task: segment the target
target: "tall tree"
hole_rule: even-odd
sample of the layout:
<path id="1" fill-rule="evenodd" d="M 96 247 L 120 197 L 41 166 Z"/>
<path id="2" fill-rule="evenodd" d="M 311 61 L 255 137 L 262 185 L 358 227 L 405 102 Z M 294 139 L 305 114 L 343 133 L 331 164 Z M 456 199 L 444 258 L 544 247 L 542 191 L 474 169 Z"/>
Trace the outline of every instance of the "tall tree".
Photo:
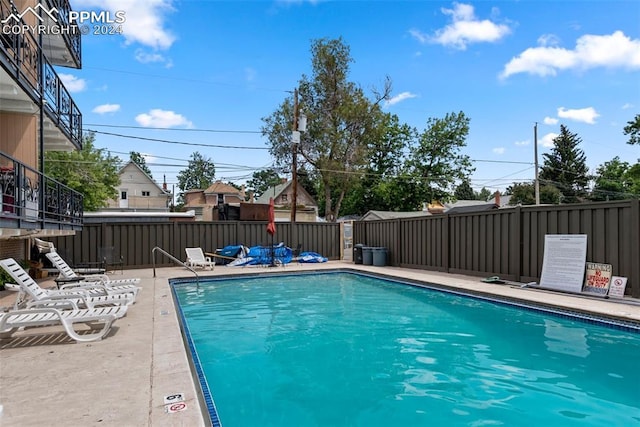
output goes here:
<path id="1" fill-rule="evenodd" d="M 85 133 L 83 137 L 83 146 L 81 150 L 67 152 L 55 151 L 46 151 L 44 156 L 45 160 L 45 174 L 54 178 L 73 189 L 83 194 L 83 207 L 85 211 L 95 211 L 107 206 L 108 200 L 118 198 L 117 187 L 121 181 L 118 174 L 120 159 L 112 155 L 105 149 L 99 149 L 95 147 L 95 133 Z"/>
<path id="2" fill-rule="evenodd" d="M 364 170 L 364 174 L 359 178 L 345 199 L 343 205 L 345 214 L 356 214 L 361 215 L 370 210 L 382 210 L 387 211 L 410 210 L 414 209 L 404 205 L 402 192 L 397 190 L 399 176 L 402 172 L 404 154 L 415 137 L 416 130 L 405 124 L 401 124 L 397 116 L 387 113 L 385 116 L 386 124 L 380 127 L 377 136 L 373 135 L 367 144 L 367 153 L 368 162 Z"/>
<path id="3" fill-rule="evenodd" d="M 322 192 L 321 196 L 325 209 L 325 218 L 332 222 L 338 217 L 343 199 L 359 178 L 366 163 L 366 147 L 371 135 L 378 132 L 377 128 L 385 123 L 379 103 L 388 97 L 391 89 L 388 79 L 382 92 L 374 92 L 373 100 L 369 100 L 359 86 L 348 80 L 349 70 L 352 60 L 349 47 L 340 39 L 315 39 L 311 46 L 311 76 L 303 75 L 299 83 L 299 106 L 308 118 L 307 132 L 302 133 L 298 151 L 305 164 L 313 168 L 319 179 Z M 294 99 L 291 95 L 270 116 L 263 118 L 262 132 L 271 145 L 270 151 L 278 166 L 289 168 L 292 162 L 291 133 L 294 111 Z"/>
<path id="4" fill-rule="evenodd" d="M 577 203 L 583 200 L 587 193 L 587 189 L 589 181 L 588 169 L 584 152 L 579 147 L 581 140 L 575 133 L 571 133 L 566 126 L 560 125 L 560 133 L 553 141 L 554 146 L 550 153 L 543 153 L 544 162 L 541 168 L 540 177 L 546 184 L 552 184 L 560 190 L 563 203 Z"/>
<path id="5" fill-rule="evenodd" d="M 470 176 L 474 169 L 468 156 L 461 153 L 461 149 L 466 146 L 466 138 L 468 134 L 470 120 L 462 111 L 458 113 L 449 113 L 443 118 L 428 118 L 426 129 L 419 135 L 418 142 L 410 151 L 410 158 L 407 163 L 409 176 L 413 177 L 415 203 L 417 208 L 423 202 L 430 202 L 435 200 L 444 201 L 451 199 L 453 195 L 455 182 L 466 179 Z"/>
<path id="6" fill-rule="evenodd" d="M 489 198 L 493 196 L 494 193 L 484 187 L 478 192 L 474 192 L 475 197 L 475 200 L 480 200 L 485 201 L 489 200 Z"/>
<path id="7" fill-rule="evenodd" d="M 255 197 L 259 197 L 268 189 L 277 185 L 281 183 L 281 179 L 277 172 L 273 168 L 263 169 L 254 172 L 251 179 L 247 181 L 247 189 L 253 193 Z"/>
<path id="8" fill-rule="evenodd" d="M 178 186 L 181 192 L 178 198 L 178 203 L 180 204 L 184 203 L 184 192 L 194 189 L 205 189 L 213 183 L 215 178 L 215 167 L 213 162 L 208 158 L 196 151 L 191 156 L 186 169 L 180 171 L 177 176 Z"/>
<path id="9" fill-rule="evenodd" d="M 130 160 L 137 164 L 150 178 L 153 178 L 150 170 L 146 163 L 146 161 L 145 157 L 138 152 L 132 151 L 130 153 Z"/>
<path id="10" fill-rule="evenodd" d="M 465 179 L 455 188 L 454 195 L 455 199 L 460 200 L 475 200 L 475 194 L 470 184 L 470 179 Z"/>
<path id="11" fill-rule="evenodd" d="M 632 145 L 636 144 L 640 145 L 640 114 L 636 114 L 635 118 L 627 123 L 627 126 L 624 127 L 623 132 L 624 134 L 629 136 L 629 140 L 627 143 Z"/>

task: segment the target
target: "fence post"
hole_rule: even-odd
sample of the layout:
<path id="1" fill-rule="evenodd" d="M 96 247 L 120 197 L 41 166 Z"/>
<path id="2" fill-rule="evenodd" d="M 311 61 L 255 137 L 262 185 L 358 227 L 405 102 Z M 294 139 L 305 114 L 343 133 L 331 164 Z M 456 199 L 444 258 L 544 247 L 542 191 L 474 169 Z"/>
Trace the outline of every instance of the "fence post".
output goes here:
<path id="1" fill-rule="evenodd" d="M 631 273 L 628 279 L 629 283 L 631 286 L 631 296 L 635 298 L 640 298 L 640 264 L 637 259 L 637 255 L 640 254 L 640 199 L 632 199 L 630 202 L 631 211 L 630 220 L 630 231 L 631 239 L 629 239 L 630 243 L 630 247 L 628 248 L 631 259 Z"/>
<path id="2" fill-rule="evenodd" d="M 442 261 L 445 273 L 449 273 L 450 268 L 449 251 L 449 245 L 451 238 L 451 232 L 450 227 L 449 214 L 444 214 L 443 224 L 442 229 L 443 229 L 442 238 L 442 244 L 441 248 L 442 254 Z"/>
<path id="3" fill-rule="evenodd" d="M 523 249 L 522 251 L 523 244 L 522 215 L 522 211 L 520 206 L 515 207 L 515 235 L 513 238 L 517 253 L 514 257 L 515 259 L 515 271 L 516 275 L 515 279 L 518 283 L 521 281 L 523 266 Z"/>

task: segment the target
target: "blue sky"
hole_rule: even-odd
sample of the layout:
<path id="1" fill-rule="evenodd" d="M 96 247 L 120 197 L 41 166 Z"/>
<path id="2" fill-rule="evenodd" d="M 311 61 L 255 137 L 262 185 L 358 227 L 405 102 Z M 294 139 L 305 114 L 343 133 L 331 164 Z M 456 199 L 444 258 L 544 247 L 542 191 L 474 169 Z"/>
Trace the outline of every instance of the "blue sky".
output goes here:
<path id="1" fill-rule="evenodd" d="M 195 150 L 210 158 L 216 164 L 216 178 L 241 184 L 255 171 L 272 165 L 265 139 L 260 135 L 261 119 L 273 112 L 295 87 L 302 74 L 310 74 L 310 46 L 313 39 L 342 37 L 354 58 L 349 79 L 367 90 L 381 86 L 388 75 L 393 83 L 393 95 L 384 109 L 398 115 L 400 120 L 423 131 L 428 118 L 462 110 L 470 119 L 470 131 L 464 152 L 476 162 L 471 186 L 502 190 L 513 182 L 534 178 L 534 123 L 538 123 L 539 162 L 563 123 L 580 137 L 591 170 L 616 156 L 631 163 L 640 159 L 640 147 L 628 145 L 621 129 L 640 112 L 640 1 L 485 1 L 463 2 L 419 1 L 275 1 L 113 0 L 70 0 L 75 11 L 125 11 L 121 34 L 82 36 L 83 69 L 57 69 L 82 112 L 85 129 L 97 130 L 96 144 L 127 160 L 129 150 L 144 153 L 156 181 L 172 184 Z M 87 23 L 92 31 L 101 23 Z M 175 142 L 208 145 L 192 146 Z"/>

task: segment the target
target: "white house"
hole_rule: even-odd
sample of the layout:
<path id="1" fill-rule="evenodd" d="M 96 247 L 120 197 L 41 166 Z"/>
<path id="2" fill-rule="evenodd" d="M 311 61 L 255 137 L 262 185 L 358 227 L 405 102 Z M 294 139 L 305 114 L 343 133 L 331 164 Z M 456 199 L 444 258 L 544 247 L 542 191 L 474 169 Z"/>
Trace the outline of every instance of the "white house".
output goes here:
<path id="1" fill-rule="evenodd" d="M 172 195 L 166 188 L 166 184 L 160 186 L 133 161 L 130 161 L 119 170 L 120 183 L 117 188 L 118 192 L 118 196 L 116 200 L 112 199 L 108 201 L 108 207 L 104 210 L 128 211 L 169 212 Z"/>

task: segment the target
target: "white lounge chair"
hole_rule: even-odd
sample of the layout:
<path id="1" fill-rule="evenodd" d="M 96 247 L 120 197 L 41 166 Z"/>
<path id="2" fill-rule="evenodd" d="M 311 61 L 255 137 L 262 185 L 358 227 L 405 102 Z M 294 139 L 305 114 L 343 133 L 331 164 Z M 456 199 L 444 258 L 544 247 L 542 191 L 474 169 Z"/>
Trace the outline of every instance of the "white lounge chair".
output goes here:
<path id="1" fill-rule="evenodd" d="M 70 282 L 60 287 L 62 289 L 67 289 L 80 287 L 91 286 L 96 282 L 101 283 L 113 293 L 133 293 L 136 297 L 140 287 L 134 286 L 140 282 L 140 278 L 115 279 L 111 279 L 105 274 L 99 274 L 79 276 L 56 251 L 51 251 L 45 255 L 58 270 L 61 277 Z"/>
<path id="2" fill-rule="evenodd" d="M 135 300 L 135 293 L 124 293 L 110 292 L 108 288 L 99 283 L 92 284 L 94 287 L 77 288 L 58 290 L 50 290 L 40 287 L 15 260 L 11 258 L 0 260 L 0 265 L 13 279 L 19 286 L 19 290 L 24 294 L 29 296 L 30 300 L 23 301 L 28 306 L 70 306 L 74 308 L 82 307 L 91 308 L 104 305 L 131 305 Z M 18 309 L 18 302 L 22 301 L 21 296 L 16 301 Z M 15 289 L 11 286 L 7 286 L 8 289 Z"/>
<path id="3" fill-rule="evenodd" d="M 14 310 L 4 313 L 0 313 L 0 337 L 7 338 L 20 328 L 42 326 L 49 326 L 59 324 L 63 326 L 67 335 L 78 342 L 88 342 L 102 339 L 109 331 L 113 322 L 118 318 L 122 317 L 127 310 L 127 306 L 114 306 L 90 309 L 62 310 L 52 307 L 43 307 Z M 73 326 L 77 323 L 88 324 L 93 330 L 97 324 L 102 324 L 102 328 L 89 334 L 80 334 Z"/>
<path id="4" fill-rule="evenodd" d="M 186 264 L 191 267 L 201 267 L 203 268 L 210 267 L 213 271 L 215 266 L 215 262 L 209 257 L 204 254 L 201 248 L 197 247 L 198 248 L 185 248 L 187 259 Z"/>

